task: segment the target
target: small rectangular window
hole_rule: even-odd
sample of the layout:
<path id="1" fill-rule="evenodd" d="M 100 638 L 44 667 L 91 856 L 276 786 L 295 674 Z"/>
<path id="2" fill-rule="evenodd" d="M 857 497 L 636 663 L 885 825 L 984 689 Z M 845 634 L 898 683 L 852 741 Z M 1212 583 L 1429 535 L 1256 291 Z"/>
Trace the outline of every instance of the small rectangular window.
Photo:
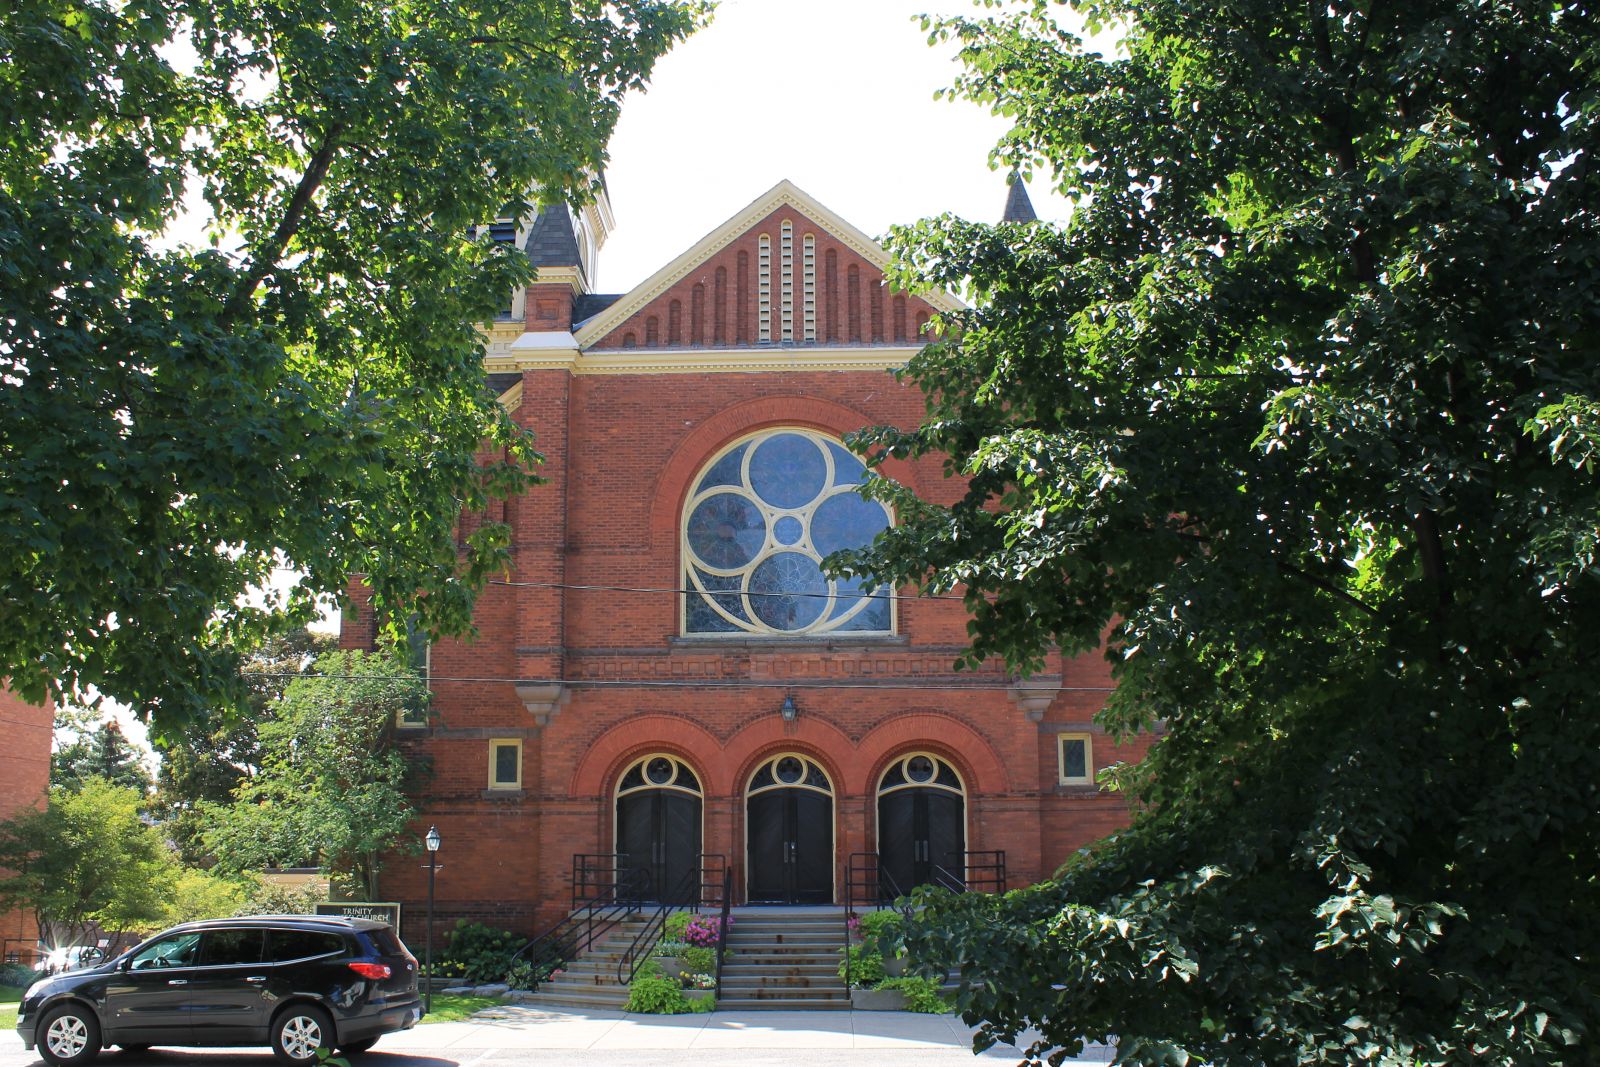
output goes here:
<path id="1" fill-rule="evenodd" d="M 1085 785 L 1093 783 L 1092 743 L 1090 735 L 1083 733 L 1057 734 L 1058 752 L 1058 783 L 1064 785 Z"/>
<path id="2" fill-rule="evenodd" d="M 409 664 L 425 683 L 430 680 L 431 668 L 431 643 L 427 631 L 421 627 L 417 617 L 414 613 L 406 621 L 405 651 Z M 427 726 L 427 715 L 424 709 L 408 709 L 401 712 L 397 725 L 403 728 L 418 728 Z"/>
<path id="3" fill-rule="evenodd" d="M 489 780 L 488 785 L 491 790 L 516 790 L 522 788 L 522 742 L 518 739 L 499 739 L 490 741 Z"/>

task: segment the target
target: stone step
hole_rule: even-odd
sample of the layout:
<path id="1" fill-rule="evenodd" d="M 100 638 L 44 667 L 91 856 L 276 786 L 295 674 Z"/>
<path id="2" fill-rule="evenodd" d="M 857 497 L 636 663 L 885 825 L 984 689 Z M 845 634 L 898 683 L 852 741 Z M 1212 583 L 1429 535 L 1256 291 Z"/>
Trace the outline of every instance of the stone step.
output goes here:
<path id="1" fill-rule="evenodd" d="M 723 969 L 724 975 L 770 974 L 811 975 L 836 973 L 838 966 L 836 962 L 820 963 L 811 963 L 777 962 L 767 959 L 760 959 L 743 961 L 736 959 L 725 963 Z"/>
<path id="2" fill-rule="evenodd" d="M 810 979 L 785 976 L 775 976 L 751 978 L 734 978 L 724 975 L 723 982 L 724 991 L 734 990 L 749 991 L 835 990 L 842 991 L 846 988 L 841 980 L 836 977 Z"/>
<path id="3" fill-rule="evenodd" d="M 722 1011 L 777 1010 L 793 1011 L 804 1010 L 830 1010 L 849 1011 L 852 1003 L 846 998 L 840 1000 L 822 999 L 794 999 L 790 1000 L 739 998 L 725 997 L 717 1001 L 717 1008 Z"/>
<path id="4" fill-rule="evenodd" d="M 782 943 L 751 944 L 747 943 L 735 943 L 730 945 L 735 954 L 734 958 L 747 960 L 759 957 L 782 957 L 786 959 L 798 956 L 808 956 L 820 959 L 839 959 L 839 945 L 798 943 L 794 944 Z"/>
<path id="5" fill-rule="evenodd" d="M 521 1004 L 534 1007 L 566 1007 L 620 1010 L 627 1000 L 626 990 L 612 995 L 545 992 L 535 993 Z"/>
<path id="6" fill-rule="evenodd" d="M 737 931 L 729 937 L 728 943 L 735 946 L 747 943 L 821 943 L 842 944 L 844 939 L 841 931 L 821 929 L 816 930 L 775 929 L 768 931 Z"/>

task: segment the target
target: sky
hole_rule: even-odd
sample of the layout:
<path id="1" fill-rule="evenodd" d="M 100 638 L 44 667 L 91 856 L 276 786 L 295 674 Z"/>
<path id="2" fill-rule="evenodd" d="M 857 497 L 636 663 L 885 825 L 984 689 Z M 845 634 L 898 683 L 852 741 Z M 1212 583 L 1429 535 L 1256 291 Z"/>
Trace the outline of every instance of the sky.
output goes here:
<path id="1" fill-rule="evenodd" d="M 870 236 L 882 236 L 890 226 L 949 211 L 975 221 L 997 221 L 1006 199 L 1006 175 L 990 168 L 987 157 L 1009 124 L 970 102 L 933 99 L 935 91 L 950 86 L 959 70 L 953 45 L 930 48 L 916 16 L 981 11 L 965 0 L 721 0 L 711 24 L 661 59 L 646 90 L 628 94 L 611 146 L 607 182 L 616 225 L 599 258 L 596 291 L 625 293 L 784 178 L 788 179 Z M 1028 184 L 1035 208 L 1044 219 L 1064 220 L 1067 207 L 1041 174 Z M 144 725 L 122 707 L 109 708 L 132 740 L 145 743 Z M 324 628 L 336 629 L 336 616 L 330 613 Z"/>
<path id="2" fill-rule="evenodd" d="M 616 226 L 600 257 L 596 291 L 626 292 L 785 177 L 870 236 L 882 236 L 890 226 L 949 211 L 975 221 L 997 221 L 1006 199 L 1005 174 L 990 169 L 987 155 L 1008 128 L 1008 122 L 967 101 L 933 100 L 934 91 L 951 85 L 959 68 L 953 46 L 930 47 L 915 18 L 919 13 L 960 14 L 981 10 L 964 0 L 721 0 L 711 25 L 679 45 L 659 62 L 647 90 L 629 94 L 612 142 L 607 180 Z M 1040 217 L 1060 220 L 1066 205 L 1052 194 L 1043 175 L 1028 186 Z"/>

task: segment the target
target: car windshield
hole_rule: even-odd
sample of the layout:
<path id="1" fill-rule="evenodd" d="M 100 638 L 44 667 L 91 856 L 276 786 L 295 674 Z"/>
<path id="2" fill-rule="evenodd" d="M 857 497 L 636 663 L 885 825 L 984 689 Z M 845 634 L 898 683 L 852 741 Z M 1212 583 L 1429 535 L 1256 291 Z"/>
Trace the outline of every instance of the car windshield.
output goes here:
<path id="1" fill-rule="evenodd" d="M 197 931 L 165 936 L 145 946 L 134 954 L 129 965 L 132 970 L 193 965 L 201 935 Z"/>

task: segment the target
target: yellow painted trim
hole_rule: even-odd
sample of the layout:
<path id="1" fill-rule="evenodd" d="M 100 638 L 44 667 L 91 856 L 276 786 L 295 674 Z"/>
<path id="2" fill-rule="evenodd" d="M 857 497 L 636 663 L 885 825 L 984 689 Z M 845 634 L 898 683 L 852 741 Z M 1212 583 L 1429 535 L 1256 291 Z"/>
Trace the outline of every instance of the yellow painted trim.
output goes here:
<path id="1" fill-rule="evenodd" d="M 506 412 L 513 412 L 522 405 L 523 393 L 523 383 L 519 381 L 498 397 L 498 402 Z"/>
<path id="2" fill-rule="evenodd" d="M 523 781 L 523 741 L 518 738 L 499 738 L 489 740 L 488 779 L 487 788 L 491 790 L 521 790 Z M 516 762 L 516 778 L 514 782 L 498 781 L 495 776 L 498 759 L 498 750 L 504 747 L 514 747 L 517 753 Z"/>
<path id="3" fill-rule="evenodd" d="M 888 267 L 891 258 L 877 242 L 785 179 L 776 185 L 610 306 L 596 315 L 576 334 L 580 347 L 588 347 L 624 322 L 772 212 L 786 204 L 810 218 L 831 235 L 882 270 Z M 915 294 L 942 311 L 956 311 L 966 306 L 950 293 L 934 291 Z"/>
<path id="4" fill-rule="evenodd" d="M 730 349 L 609 349 L 598 351 L 552 350 L 486 357 L 485 370 L 492 373 L 534 369 L 569 369 L 575 374 L 612 374 L 733 373 L 828 370 L 888 371 L 903 368 L 921 346 L 838 347 L 807 345 Z"/>
<path id="5" fill-rule="evenodd" d="M 1056 734 L 1056 749 L 1058 768 L 1058 785 L 1093 785 L 1095 780 L 1095 767 L 1093 757 L 1093 742 L 1092 735 L 1082 732 L 1070 732 Z M 1065 774 L 1064 742 L 1081 740 L 1084 745 L 1084 763 L 1086 775 L 1070 777 Z"/>
<path id="6" fill-rule="evenodd" d="M 536 278 L 532 284 L 540 285 L 565 283 L 569 285 L 574 296 L 582 295 L 588 291 L 581 269 L 577 267 L 559 266 L 557 267 L 541 267 L 537 269 Z"/>

